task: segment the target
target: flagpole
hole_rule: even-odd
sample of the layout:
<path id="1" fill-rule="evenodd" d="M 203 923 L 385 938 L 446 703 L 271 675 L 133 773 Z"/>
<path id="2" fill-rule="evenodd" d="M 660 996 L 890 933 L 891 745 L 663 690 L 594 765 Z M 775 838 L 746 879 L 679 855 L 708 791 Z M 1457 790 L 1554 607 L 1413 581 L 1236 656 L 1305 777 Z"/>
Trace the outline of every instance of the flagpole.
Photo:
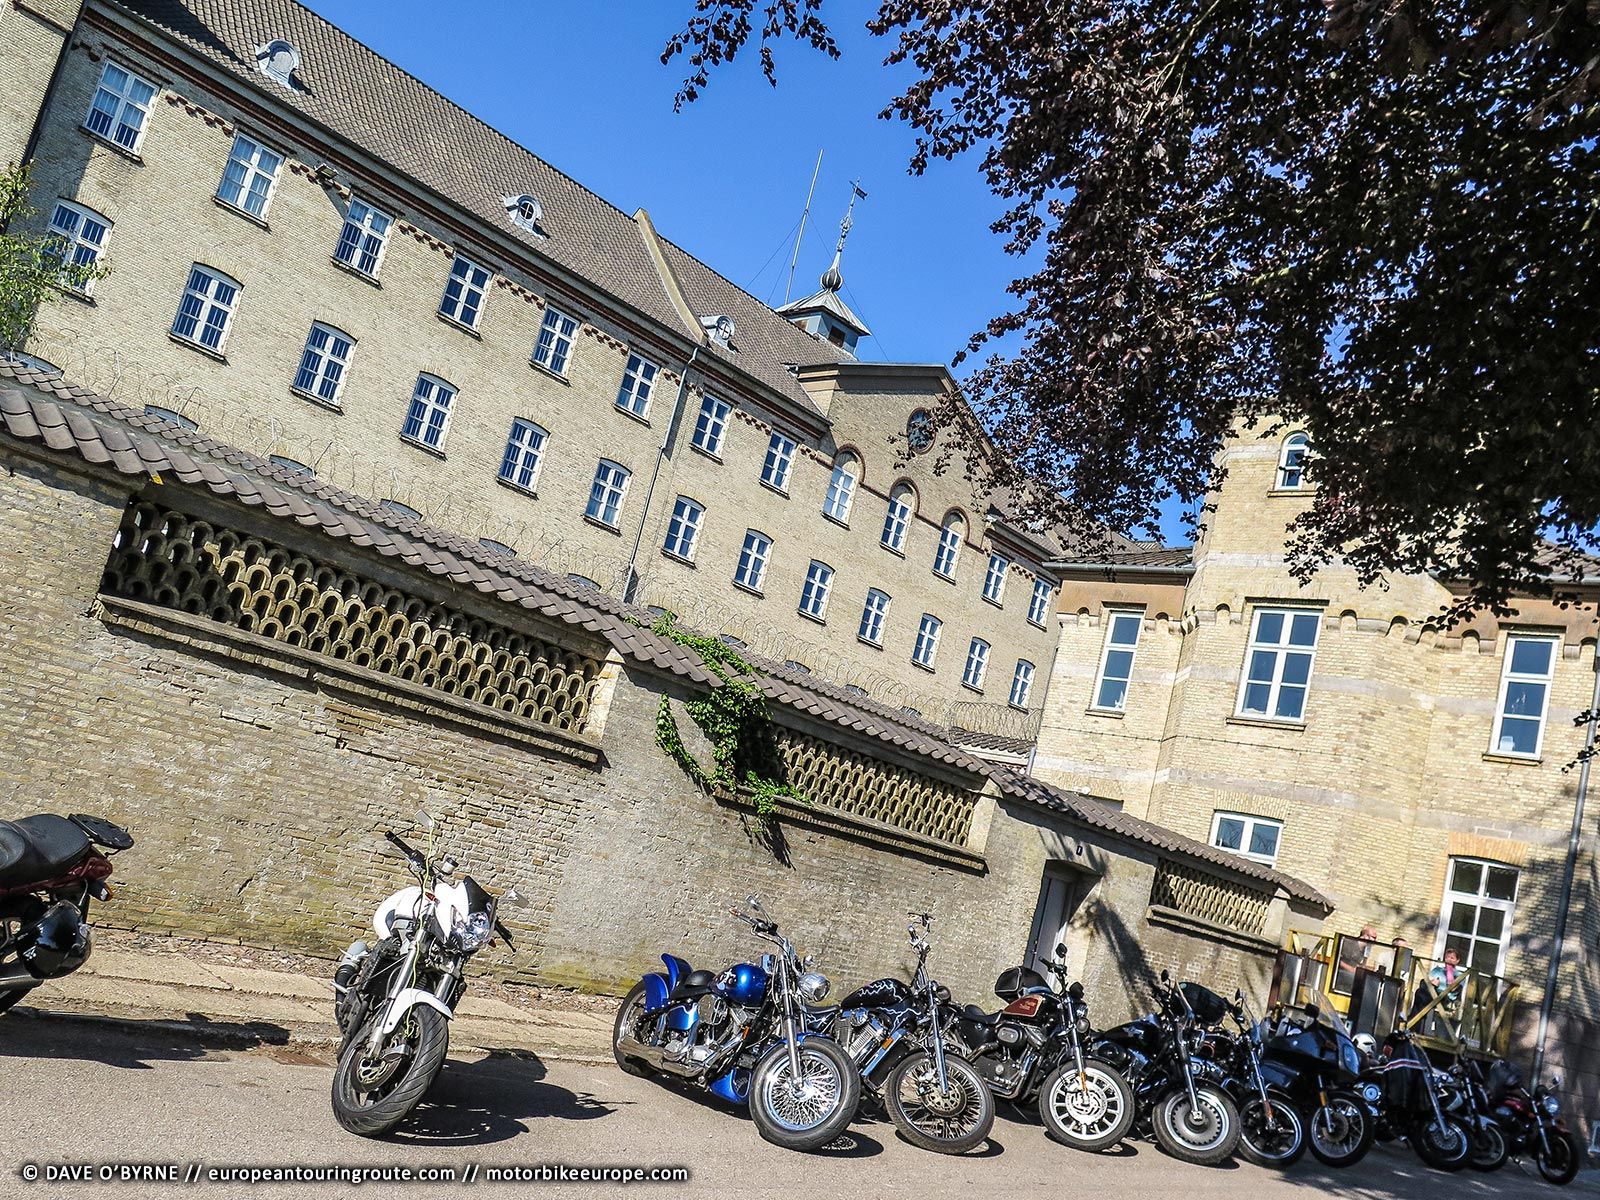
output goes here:
<path id="1" fill-rule="evenodd" d="M 820 149 L 818 155 L 795 243 L 788 274 L 784 296 L 785 304 L 789 301 L 801 243 L 818 176 L 824 151 Z"/>

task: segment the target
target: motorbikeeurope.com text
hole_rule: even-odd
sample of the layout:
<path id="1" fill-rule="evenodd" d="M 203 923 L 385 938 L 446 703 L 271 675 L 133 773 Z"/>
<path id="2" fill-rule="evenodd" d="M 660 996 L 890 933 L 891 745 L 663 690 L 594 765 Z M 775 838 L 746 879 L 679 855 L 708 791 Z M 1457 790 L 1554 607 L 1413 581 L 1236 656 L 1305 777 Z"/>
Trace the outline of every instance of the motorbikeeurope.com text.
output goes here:
<path id="1" fill-rule="evenodd" d="M 615 1184 L 688 1182 L 692 1174 L 687 1166 L 647 1167 L 624 1165 L 578 1165 L 563 1163 L 441 1166 L 269 1165 L 258 1164 L 210 1165 L 198 1162 L 78 1162 L 66 1163 L 25 1164 L 16 1172 L 24 1183 L 83 1184 L 158 1182 L 198 1185 L 217 1183 L 255 1185 L 294 1183 L 399 1184 L 446 1182 L 472 1184 L 608 1183 Z"/>

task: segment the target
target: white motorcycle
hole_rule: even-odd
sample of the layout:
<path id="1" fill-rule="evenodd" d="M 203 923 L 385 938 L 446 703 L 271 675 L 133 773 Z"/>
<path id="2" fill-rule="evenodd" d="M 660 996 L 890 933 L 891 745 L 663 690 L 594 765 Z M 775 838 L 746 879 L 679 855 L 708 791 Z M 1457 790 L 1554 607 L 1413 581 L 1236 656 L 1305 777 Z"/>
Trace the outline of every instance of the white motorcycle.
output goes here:
<path id="1" fill-rule="evenodd" d="M 344 1038 L 332 1086 L 332 1107 L 340 1126 L 369 1138 L 388 1132 L 412 1110 L 430 1088 L 446 1058 L 449 1022 L 465 988 L 464 961 L 498 935 L 511 945 L 511 934 L 496 919 L 497 900 L 469 876 L 458 875 L 459 865 L 451 856 L 434 854 L 434 821 L 426 813 L 420 815 L 429 837 L 428 853 L 418 852 L 390 831 L 383 836 L 403 854 L 419 883 L 392 894 L 378 907 L 372 922 L 377 941 L 370 949 L 363 940 L 349 945 L 334 974 L 335 1013 Z"/>

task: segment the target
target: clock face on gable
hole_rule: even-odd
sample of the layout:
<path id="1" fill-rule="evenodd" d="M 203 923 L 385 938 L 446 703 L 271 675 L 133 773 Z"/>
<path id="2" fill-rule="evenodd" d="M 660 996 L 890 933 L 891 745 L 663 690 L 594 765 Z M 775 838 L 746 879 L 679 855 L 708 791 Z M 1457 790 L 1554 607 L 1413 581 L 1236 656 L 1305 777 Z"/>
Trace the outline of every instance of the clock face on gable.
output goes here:
<path id="1" fill-rule="evenodd" d="M 923 453 L 932 447 L 935 435 L 931 414 L 927 410 L 919 409 L 910 415 L 907 422 L 906 435 L 911 450 L 915 453 Z"/>

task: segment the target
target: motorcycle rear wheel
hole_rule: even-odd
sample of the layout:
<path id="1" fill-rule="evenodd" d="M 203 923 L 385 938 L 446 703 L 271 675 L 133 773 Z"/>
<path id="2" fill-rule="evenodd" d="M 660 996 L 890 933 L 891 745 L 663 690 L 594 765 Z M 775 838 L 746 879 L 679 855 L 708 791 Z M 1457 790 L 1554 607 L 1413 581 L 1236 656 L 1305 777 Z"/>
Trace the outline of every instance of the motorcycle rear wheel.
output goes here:
<path id="1" fill-rule="evenodd" d="M 376 1137 L 390 1131 L 414 1109 L 432 1085 L 442 1066 L 448 1049 L 448 1022 L 440 1012 L 423 1004 L 411 1010 L 393 1036 L 407 1046 L 397 1066 L 382 1074 L 382 1063 L 369 1060 L 367 1050 L 372 1022 L 365 1024 L 340 1054 L 332 1086 L 332 1105 L 337 1122 L 348 1131 L 366 1137 Z M 363 1090 L 364 1075 L 373 1078 L 370 1090 Z"/>
<path id="2" fill-rule="evenodd" d="M 791 1150 L 806 1151 L 818 1149 L 839 1138 L 854 1117 L 860 1100 L 860 1077 L 854 1063 L 834 1041 L 823 1037 L 806 1037 L 796 1049 L 800 1070 L 798 1079 L 792 1076 L 787 1042 L 780 1041 L 763 1055 L 752 1072 L 749 1095 L 750 1114 L 761 1136 L 768 1141 Z"/>
<path id="3" fill-rule="evenodd" d="M 1297 1109 L 1282 1095 L 1270 1092 L 1271 1114 L 1259 1094 L 1251 1094 L 1240 1107 L 1240 1131 L 1239 1152 L 1242 1157 L 1257 1165 L 1278 1169 L 1286 1169 L 1298 1162 L 1307 1149 L 1308 1138 L 1304 1119 Z"/>
<path id="4" fill-rule="evenodd" d="M 1070 1059 L 1047 1077 L 1040 1089 L 1038 1101 L 1040 1118 L 1051 1138 L 1070 1147 L 1090 1152 L 1099 1152 L 1119 1144 L 1127 1135 L 1134 1120 L 1136 1107 L 1131 1087 L 1122 1073 L 1099 1059 L 1086 1058 L 1081 1079 L 1074 1059 Z"/>
<path id="5" fill-rule="evenodd" d="M 1482 1172 L 1492 1172 L 1504 1166 L 1509 1156 L 1509 1146 L 1502 1130 L 1493 1120 L 1488 1120 L 1472 1128 L 1472 1145 L 1467 1164 L 1471 1169 Z"/>
<path id="6" fill-rule="evenodd" d="M 632 1032 L 632 1025 L 643 1005 L 645 985 L 642 980 L 631 989 L 621 1003 L 614 1023 L 613 1036 L 613 1050 L 616 1064 L 624 1073 L 637 1077 L 648 1077 L 651 1073 L 644 1063 L 625 1054 L 620 1046 L 624 1032 Z"/>
<path id="7" fill-rule="evenodd" d="M 1407 1139 L 1420 1160 L 1431 1168 L 1452 1173 L 1460 1170 L 1466 1165 L 1471 1151 L 1472 1141 L 1469 1129 L 1459 1118 L 1447 1115 L 1440 1121 L 1427 1121 Z"/>
<path id="8" fill-rule="evenodd" d="M 939 1094 L 936 1066 L 929 1052 L 910 1054 L 891 1070 L 885 1081 L 882 1096 L 891 1119 L 905 1140 L 922 1149 L 945 1154 L 962 1154 L 985 1142 L 996 1118 L 994 1098 L 986 1082 L 971 1064 L 949 1052 L 945 1058 L 949 1095 Z"/>
<path id="9" fill-rule="evenodd" d="M 1321 1162 L 1330 1167 L 1342 1168 L 1354 1165 L 1367 1155 L 1374 1141 L 1375 1123 L 1373 1116 L 1357 1094 L 1347 1089 L 1334 1089 L 1327 1094 L 1328 1103 L 1314 1110 L 1310 1115 L 1307 1133 L 1310 1152 Z"/>
<path id="10" fill-rule="evenodd" d="M 1198 1112 L 1192 1110 L 1187 1089 L 1175 1087 L 1157 1102 L 1152 1113 L 1154 1132 L 1157 1142 L 1165 1152 L 1183 1161 L 1199 1165 L 1216 1165 L 1231 1156 L 1239 1140 L 1239 1119 L 1237 1106 L 1225 1092 L 1211 1084 L 1197 1084 L 1195 1090 L 1200 1106 Z"/>
<path id="11" fill-rule="evenodd" d="M 1575 1178 L 1583 1161 L 1584 1150 L 1577 1136 L 1569 1130 L 1550 1129 L 1546 1132 L 1550 1145 L 1548 1156 L 1542 1148 L 1535 1148 L 1535 1158 L 1540 1175 L 1548 1182 L 1558 1185 L 1568 1184 Z"/>

